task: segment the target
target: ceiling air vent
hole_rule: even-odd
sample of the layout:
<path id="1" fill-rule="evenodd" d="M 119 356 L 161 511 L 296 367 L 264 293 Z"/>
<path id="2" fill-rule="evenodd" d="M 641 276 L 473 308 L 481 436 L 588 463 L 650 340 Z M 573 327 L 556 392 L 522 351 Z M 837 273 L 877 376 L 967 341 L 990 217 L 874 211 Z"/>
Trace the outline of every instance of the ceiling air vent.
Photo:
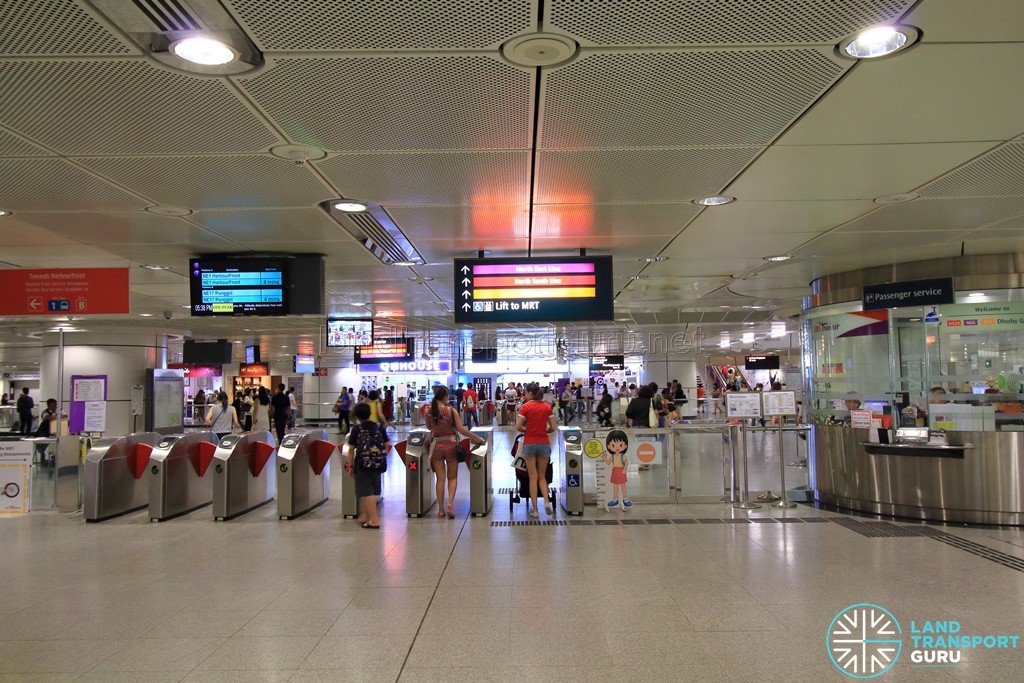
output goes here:
<path id="1" fill-rule="evenodd" d="M 348 213 L 334 209 L 332 200 L 321 204 L 322 208 L 338 223 L 343 227 L 379 260 L 388 265 L 407 265 L 423 263 L 422 258 L 409 240 L 390 216 L 379 204 L 368 202 L 366 212 Z"/>
<path id="2" fill-rule="evenodd" d="M 134 5 L 149 18 L 160 32 L 177 31 L 199 31 L 205 28 L 197 17 L 192 16 L 189 9 L 177 0 L 133 0 Z"/>

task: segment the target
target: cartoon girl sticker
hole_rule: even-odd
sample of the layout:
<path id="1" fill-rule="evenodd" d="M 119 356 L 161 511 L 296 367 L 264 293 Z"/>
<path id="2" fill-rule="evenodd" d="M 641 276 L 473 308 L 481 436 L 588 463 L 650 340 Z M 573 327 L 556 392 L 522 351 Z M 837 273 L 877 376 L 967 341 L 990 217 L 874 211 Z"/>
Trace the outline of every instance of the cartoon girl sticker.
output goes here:
<path id="1" fill-rule="evenodd" d="M 633 503 L 628 499 L 626 490 L 628 461 L 626 454 L 628 447 L 628 436 L 624 431 L 616 429 L 609 432 L 606 438 L 606 452 L 603 457 L 604 462 L 611 467 L 609 481 L 612 485 L 613 498 L 606 502 L 606 510 L 619 509 L 630 509 Z"/>

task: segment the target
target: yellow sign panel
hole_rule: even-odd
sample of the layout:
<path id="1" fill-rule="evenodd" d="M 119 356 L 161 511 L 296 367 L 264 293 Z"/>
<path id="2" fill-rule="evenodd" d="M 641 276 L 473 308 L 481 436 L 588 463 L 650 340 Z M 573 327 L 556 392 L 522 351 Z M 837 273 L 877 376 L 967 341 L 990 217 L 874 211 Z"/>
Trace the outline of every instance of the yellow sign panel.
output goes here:
<path id="1" fill-rule="evenodd" d="M 604 446 L 599 439 L 588 439 L 584 445 L 584 453 L 591 458 L 598 458 L 604 451 Z"/>

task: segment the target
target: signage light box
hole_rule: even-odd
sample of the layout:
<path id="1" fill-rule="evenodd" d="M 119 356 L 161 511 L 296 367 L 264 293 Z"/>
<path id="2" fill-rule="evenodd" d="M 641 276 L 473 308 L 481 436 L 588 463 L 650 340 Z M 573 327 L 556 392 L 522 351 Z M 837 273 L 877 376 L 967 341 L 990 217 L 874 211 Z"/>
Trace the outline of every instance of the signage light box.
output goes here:
<path id="1" fill-rule="evenodd" d="M 454 263 L 456 300 L 454 305 L 455 323 L 466 323 L 576 321 L 612 320 L 614 316 L 612 276 L 612 259 L 609 255 L 588 257 L 556 257 L 473 259 L 456 259 Z"/>

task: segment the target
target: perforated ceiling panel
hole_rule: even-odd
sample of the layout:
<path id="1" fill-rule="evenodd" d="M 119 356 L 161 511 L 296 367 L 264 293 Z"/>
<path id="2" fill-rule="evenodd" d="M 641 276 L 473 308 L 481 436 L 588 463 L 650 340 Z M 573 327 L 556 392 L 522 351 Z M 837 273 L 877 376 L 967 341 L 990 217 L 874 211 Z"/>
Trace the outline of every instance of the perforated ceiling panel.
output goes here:
<path id="1" fill-rule="evenodd" d="M 290 161 L 266 155 L 238 155 L 236 156 L 121 157 L 80 159 L 81 163 L 151 199 L 154 203 L 195 208 L 309 206 L 330 197 L 331 193 L 309 170 Z"/>
<path id="2" fill-rule="evenodd" d="M 49 210 L 57 207 L 65 211 L 108 209 L 120 210 L 145 208 L 145 202 L 122 191 L 63 160 L 38 158 L 34 159 L 0 159 L 0 176 L 3 180 L 3 208 L 12 211 Z"/>
<path id="3" fill-rule="evenodd" d="M 429 152 L 409 154 L 343 154 L 315 163 L 316 167 L 347 197 L 376 201 L 384 205 L 480 204 L 525 203 L 529 196 L 530 156 L 527 151 L 483 151 L 479 152 Z"/>
<path id="4" fill-rule="evenodd" d="M 49 154 L 46 150 L 20 139 L 15 136 L 0 130 L 0 156 L 45 156 Z"/>
<path id="5" fill-rule="evenodd" d="M 753 147 L 691 149 L 560 151 L 538 152 L 538 190 L 535 201 L 543 204 L 641 202 L 679 202 L 719 193 L 761 150 Z"/>
<path id="6" fill-rule="evenodd" d="M 702 207 L 688 203 L 604 204 L 575 204 L 541 205 L 535 207 L 533 234 L 537 237 L 582 237 L 620 233 L 636 235 L 675 235 L 699 213 Z"/>
<path id="7" fill-rule="evenodd" d="M 189 77 L 156 68 L 143 60 L 126 59 L 114 61 L 90 60 L 0 61 L 0 123 L 65 154 L 236 152 L 267 148 L 277 140 L 229 90 L 223 82 Z"/>
<path id="8" fill-rule="evenodd" d="M 490 57 L 456 56 L 448 57 L 385 57 L 281 59 L 270 69 L 250 79 L 239 79 L 239 83 L 265 111 L 269 112 L 290 136 L 330 150 L 511 149 L 529 147 L 533 74 L 515 68 Z"/>
<path id="9" fill-rule="evenodd" d="M 24 213 L 25 219 L 71 239 L 89 245 L 166 244 L 186 244 L 197 249 L 214 250 L 237 249 L 239 245 L 227 241 L 205 230 L 177 218 L 160 216 L 138 211 L 139 212 L 109 213 L 82 212 L 71 215 L 63 213 Z"/>
<path id="10" fill-rule="evenodd" d="M 984 226 L 1024 211 L 1024 196 L 1011 197 L 959 198 L 924 198 L 903 204 L 889 206 L 859 218 L 840 228 L 837 232 L 887 232 L 906 231 L 967 230 Z"/>
<path id="11" fill-rule="evenodd" d="M 193 214 L 190 219 L 225 237 L 248 243 L 254 240 L 279 239 L 283 237 L 295 241 L 343 241 L 355 247 L 354 238 L 319 208 L 302 207 L 249 210 L 236 209 L 206 210 Z"/>
<path id="12" fill-rule="evenodd" d="M 71 55 L 121 55 L 137 52 L 101 25 L 74 0 L 5 0 L 0 6 L 0 56 Z"/>
<path id="13" fill-rule="evenodd" d="M 577 0 L 549 0 L 545 10 L 545 24 L 572 34 L 586 44 L 601 45 L 674 45 L 787 43 L 791 44 L 834 43 L 844 36 L 877 23 L 890 22 L 898 18 L 913 4 L 915 0 L 790 0 L 781 3 L 762 0 Z"/>
<path id="14" fill-rule="evenodd" d="M 322 0 L 290 0 L 286 3 L 257 0 L 228 0 L 228 4 L 260 49 L 292 51 L 315 50 L 478 49 L 497 46 L 519 33 L 531 30 L 535 25 L 535 0 L 471 0 L 412 2 L 405 0 L 347 0 L 343 2 L 326 2 Z"/>
<path id="15" fill-rule="evenodd" d="M 542 148 L 632 147 L 710 145 L 768 144 L 835 81 L 846 69 L 820 51 L 812 49 L 744 50 L 596 54 L 545 75 L 541 143 Z"/>
<path id="16" fill-rule="evenodd" d="M 941 197 L 946 196 L 1024 195 L 1024 143 L 1010 143 L 923 187 L 919 192 L 923 196 Z"/>
<path id="17" fill-rule="evenodd" d="M 527 249 L 526 239 L 529 234 L 528 205 L 475 205 L 471 206 L 390 206 L 386 207 L 390 216 L 418 249 L 421 240 L 436 240 L 455 239 L 472 241 L 471 250 L 490 249 L 494 240 L 523 240 L 518 246 L 522 249 Z"/>

